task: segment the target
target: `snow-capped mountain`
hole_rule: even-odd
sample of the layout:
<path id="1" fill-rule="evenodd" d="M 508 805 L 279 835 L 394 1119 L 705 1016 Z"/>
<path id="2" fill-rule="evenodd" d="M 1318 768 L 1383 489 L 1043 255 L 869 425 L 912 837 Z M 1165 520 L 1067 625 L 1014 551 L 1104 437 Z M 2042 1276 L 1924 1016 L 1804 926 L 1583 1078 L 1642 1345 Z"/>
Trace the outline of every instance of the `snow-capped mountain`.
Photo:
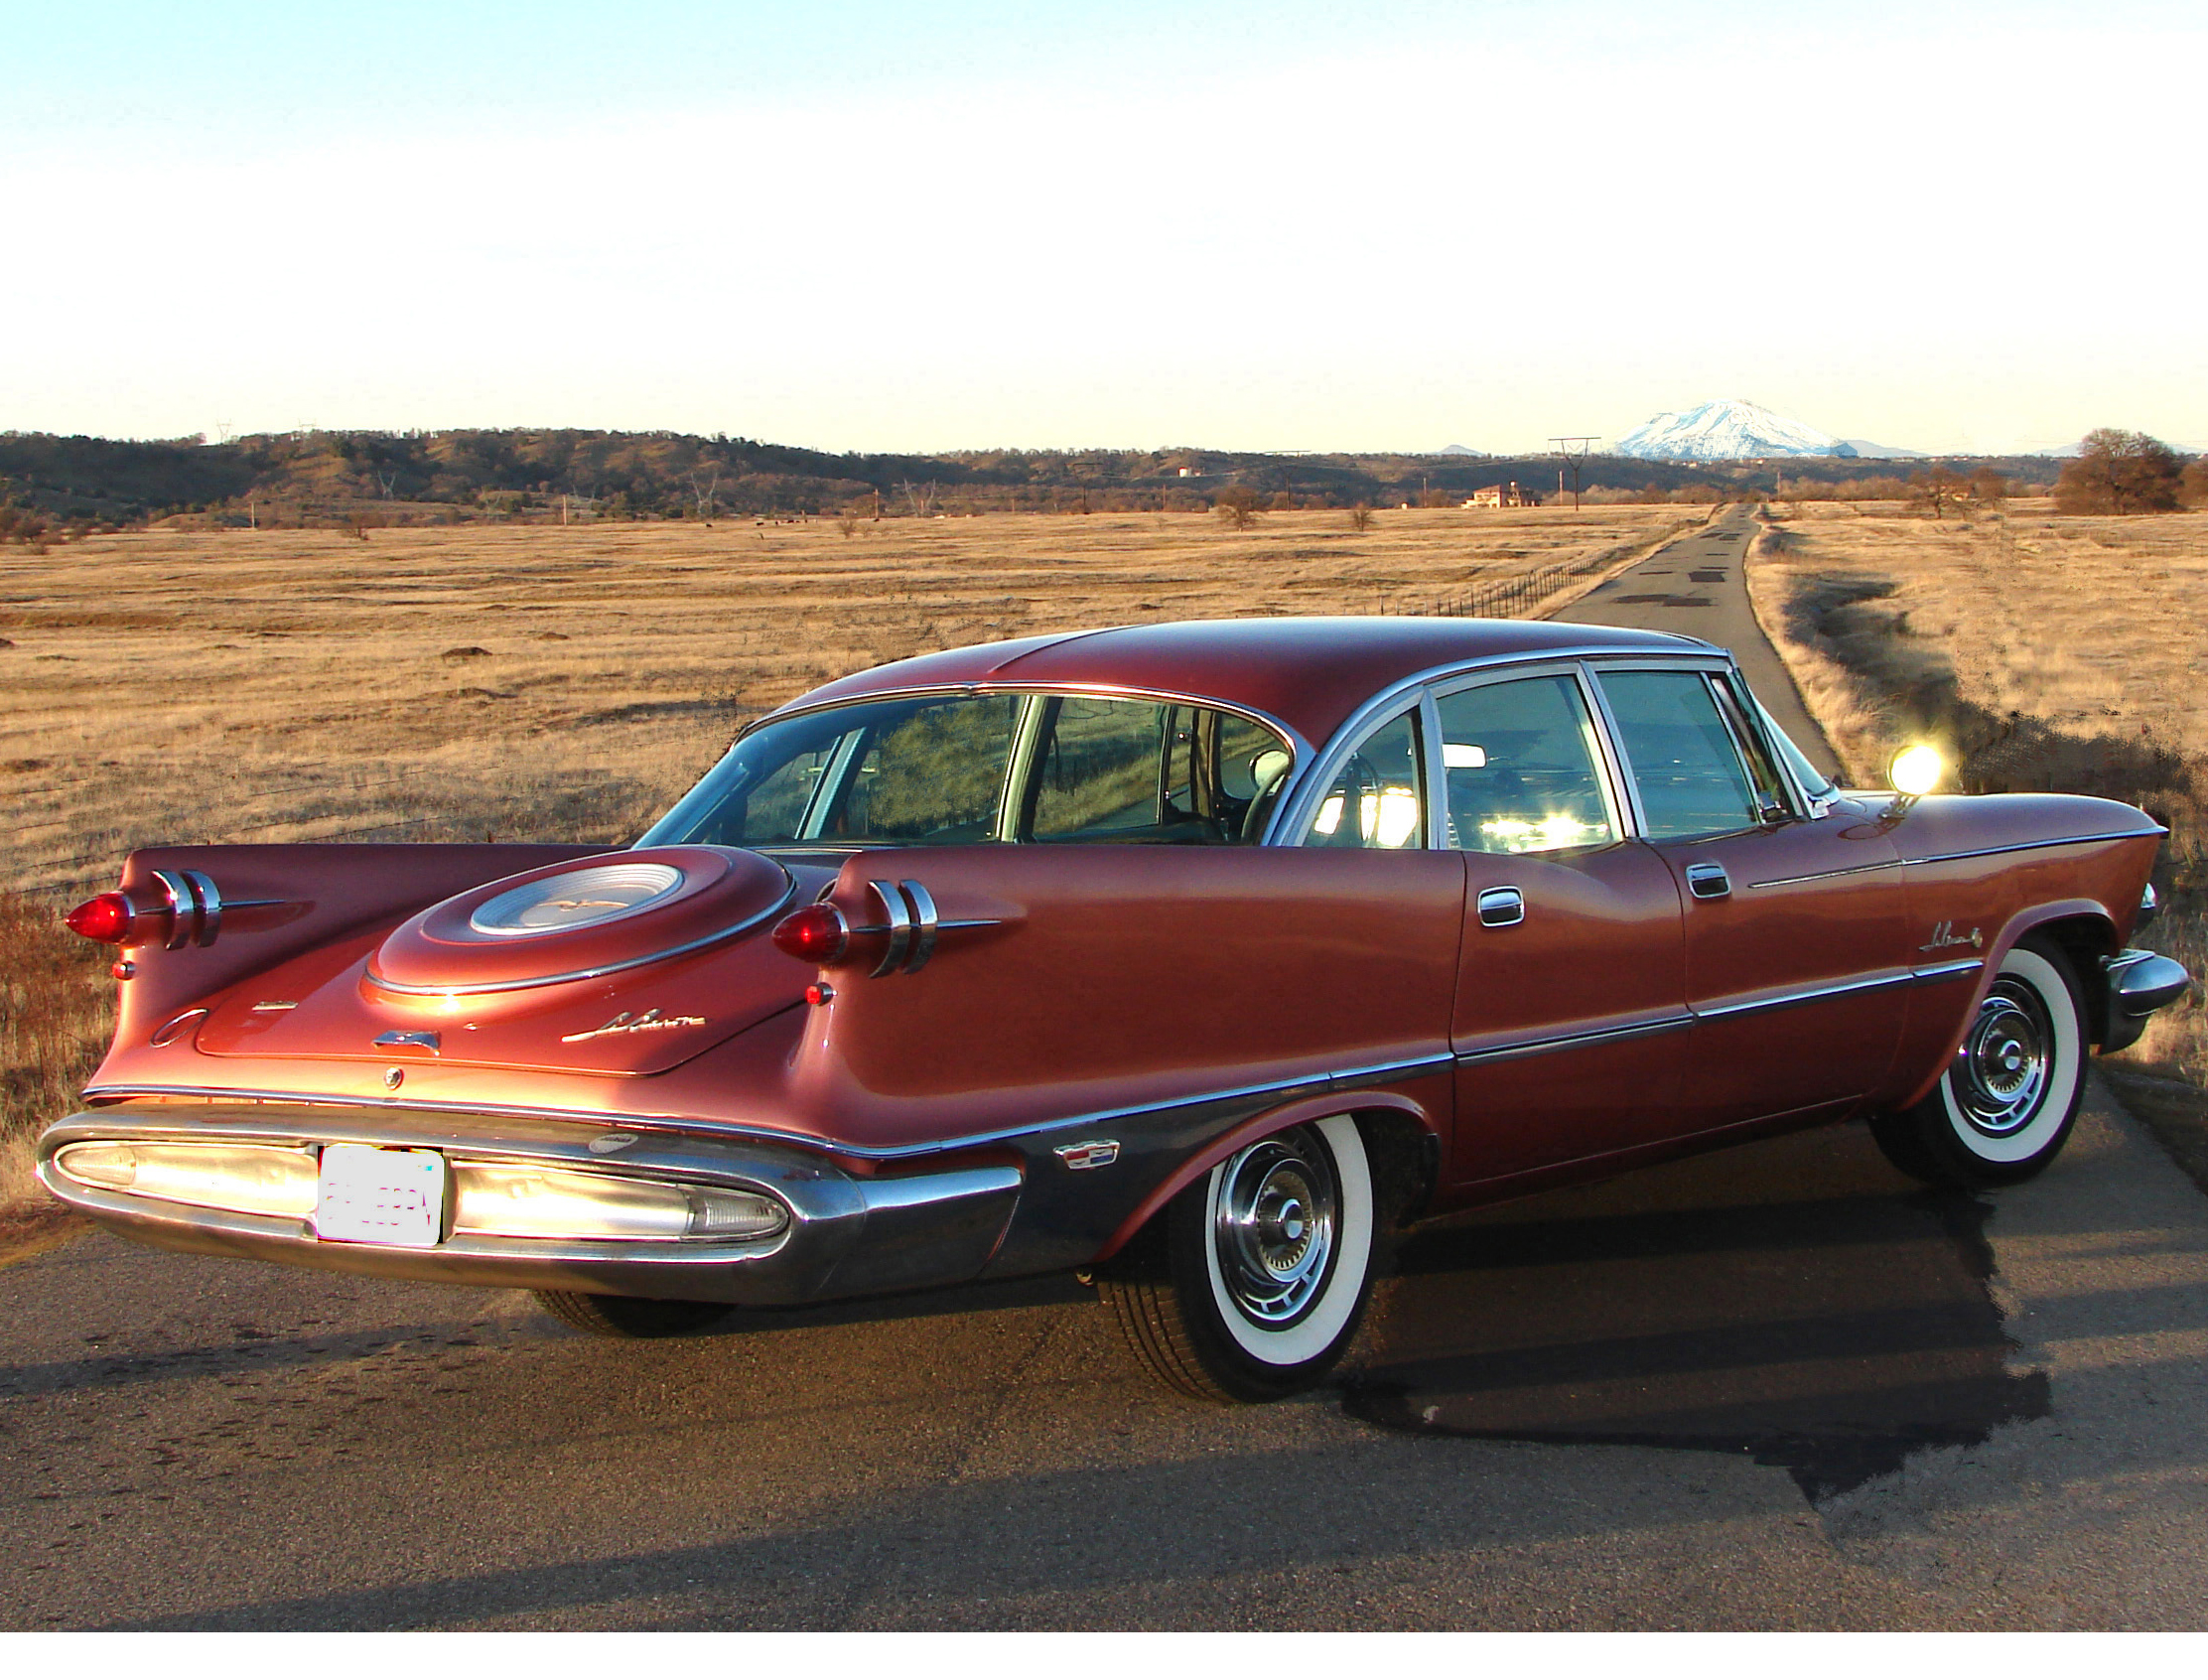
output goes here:
<path id="1" fill-rule="evenodd" d="M 1854 457 L 1858 451 L 1838 438 L 1745 401 L 1716 399 L 1681 413 L 1662 413 L 1615 441 L 1613 454 L 1659 460 L 1730 460 L 1775 457 Z"/>

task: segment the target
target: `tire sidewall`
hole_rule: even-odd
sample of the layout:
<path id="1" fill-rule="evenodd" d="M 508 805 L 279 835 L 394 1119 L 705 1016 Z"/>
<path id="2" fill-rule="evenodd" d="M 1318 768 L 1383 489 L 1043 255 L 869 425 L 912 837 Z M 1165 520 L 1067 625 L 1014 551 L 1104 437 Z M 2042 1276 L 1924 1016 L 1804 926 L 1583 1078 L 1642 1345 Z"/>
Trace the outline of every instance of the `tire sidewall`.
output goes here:
<path id="1" fill-rule="evenodd" d="M 2029 1177 L 2050 1162 L 2066 1140 L 2082 1100 L 2086 1073 L 2086 1042 L 2082 1009 L 2074 976 L 2059 954 L 2033 941 L 2016 944 L 2003 958 L 1995 980 L 2016 979 L 2036 993 L 2049 1021 L 2052 1040 L 2048 1088 L 2030 1122 L 2013 1133 L 1996 1138 L 1970 1125 L 1952 1091 L 1953 1071 L 1945 1072 L 1924 1107 L 1941 1151 L 1973 1177 L 1991 1183 Z"/>
<path id="2" fill-rule="evenodd" d="M 1318 1136 L 1331 1159 L 1338 1198 L 1335 1250 L 1324 1283 L 1309 1310 L 1288 1327 L 1259 1326 L 1236 1306 L 1226 1286 L 1213 1233 L 1214 1213 L 1227 1163 L 1222 1162 L 1184 1191 L 1173 1231 L 1173 1271 L 1187 1330 L 1217 1381 L 1244 1398 L 1273 1398 L 1311 1385 L 1331 1368 L 1354 1334 L 1373 1282 L 1377 1227 L 1370 1163 L 1356 1119 L 1343 1115 L 1307 1123 L 1305 1129 Z"/>

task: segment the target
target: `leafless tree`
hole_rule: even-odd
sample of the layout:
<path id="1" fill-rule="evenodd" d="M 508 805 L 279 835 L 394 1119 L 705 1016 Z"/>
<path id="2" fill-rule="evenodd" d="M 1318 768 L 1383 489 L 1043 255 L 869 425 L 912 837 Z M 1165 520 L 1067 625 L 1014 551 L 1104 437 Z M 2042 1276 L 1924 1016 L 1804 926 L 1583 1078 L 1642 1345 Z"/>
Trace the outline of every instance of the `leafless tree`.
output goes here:
<path id="1" fill-rule="evenodd" d="M 1369 530 L 1372 526 L 1374 517 L 1372 508 L 1367 503 L 1359 501 L 1349 509 L 1349 522 L 1352 529 L 1361 532 Z"/>
<path id="2" fill-rule="evenodd" d="M 1909 501 L 1912 506 L 1924 508 L 1937 520 L 1944 516 L 1944 510 L 1958 505 L 1969 488 L 1968 481 L 1947 467 L 1935 467 L 1929 471 L 1916 474 L 1909 481 Z"/>

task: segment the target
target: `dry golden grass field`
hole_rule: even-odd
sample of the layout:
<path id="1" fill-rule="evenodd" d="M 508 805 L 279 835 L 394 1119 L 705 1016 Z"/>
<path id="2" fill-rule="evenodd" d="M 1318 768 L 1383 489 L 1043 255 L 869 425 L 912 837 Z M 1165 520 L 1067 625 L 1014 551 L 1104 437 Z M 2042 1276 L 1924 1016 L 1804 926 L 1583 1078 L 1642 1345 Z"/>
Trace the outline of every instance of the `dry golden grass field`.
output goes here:
<path id="1" fill-rule="evenodd" d="M 109 883 L 130 848 L 156 842 L 464 839 L 618 841 L 631 836 L 713 762 L 743 721 L 828 678 L 928 648 L 1151 619 L 1427 610 L 1468 591 L 1566 564 L 1588 566 L 1541 611 L 1708 512 L 1634 507 L 1385 511 L 1359 532 L 1344 512 L 1268 513 L 1242 531 L 1199 514 L 1007 515 L 870 522 L 607 524 L 575 527 L 383 529 L 371 533 L 137 531 L 35 552 L 0 549 L 0 785 L 10 835 L 0 874 L 0 1050 L 5 1075 L 0 1200 L 25 1189 L 23 1141 L 71 1097 L 106 1033 L 104 954 L 55 930 L 53 910 Z"/>
<path id="2" fill-rule="evenodd" d="M 2172 828 L 2156 878 L 2170 909 L 2142 940 L 2208 974 L 2208 512 L 2121 517 L 2056 516 L 2046 502 L 2024 501 L 2002 510 L 1937 520 L 1883 503 L 1776 503 L 1748 574 L 1758 612 L 1835 746 L 1860 780 L 1876 786 L 1886 755 L 1910 738 L 1939 740 L 1974 789 L 2046 787 L 2103 794 L 2144 806 Z M 2208 1145 L 2197 1094 L 2208 1077 L 2208 1022 L 2197 987 L 2193 998 L 2158 1017 L 2141 1045 L 2121 1059 L 2135 1073 L 2120 1081 L 2137 1107 L 2172 1106 L 2193 1114 L 2174 1142 L 2207 1175 Z"/>

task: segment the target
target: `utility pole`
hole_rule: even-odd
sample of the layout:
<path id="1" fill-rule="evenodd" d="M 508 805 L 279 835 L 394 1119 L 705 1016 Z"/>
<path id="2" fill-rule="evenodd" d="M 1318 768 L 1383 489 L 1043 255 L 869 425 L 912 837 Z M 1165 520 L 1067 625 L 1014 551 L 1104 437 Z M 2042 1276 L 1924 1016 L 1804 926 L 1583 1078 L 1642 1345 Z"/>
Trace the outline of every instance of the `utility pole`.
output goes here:
<path id="1" fill-rule="evenodd" d="M 1594 437 L 1590 436 L 1573 436 L 1569 437 L 1552 437 L 1549 441 L 1558 446 L 1557 452 L 1562 462 L 1569 466 L 1571 477 L 1571 490 L 1575 511 L 1581 506 L 1581 472 Z M 1559 495 L 1563 495 L 1565 485 L 1565 466 L 1559 466 Z"/>

